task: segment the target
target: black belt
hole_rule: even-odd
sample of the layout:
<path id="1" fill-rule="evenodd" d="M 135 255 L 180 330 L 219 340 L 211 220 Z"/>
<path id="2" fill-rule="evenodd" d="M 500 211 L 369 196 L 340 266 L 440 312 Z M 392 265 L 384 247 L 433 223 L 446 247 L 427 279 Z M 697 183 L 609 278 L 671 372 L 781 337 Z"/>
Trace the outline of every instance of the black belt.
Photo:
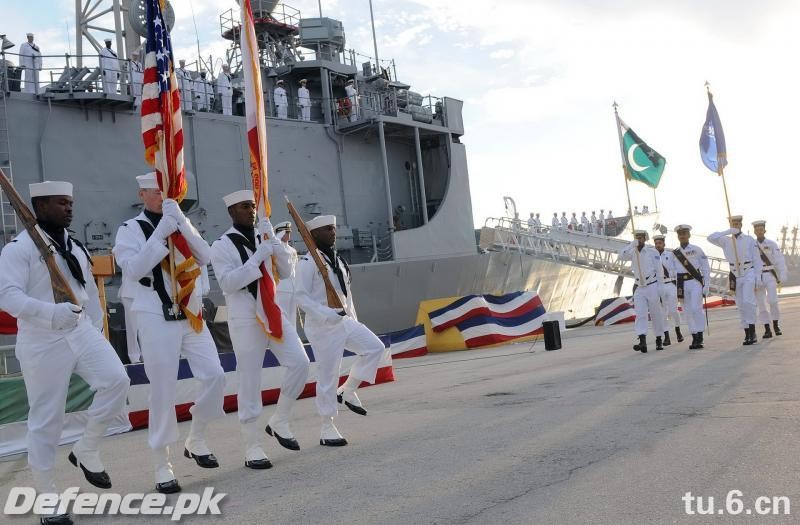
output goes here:
<path id="1" fill-rule="evenodd" d="M 152 283 L 150 278 L 146 277 L 142 277 L 138 282 L 142 285 L 146 287 L 151 287 Z"/>
<path id="2" fill-rule="evenodd" d="M 666 280 L 662 282 L 665 284 L 670 284 L 668 283 L 675 284 L 676 282 L 676 280 L 672 279 L 673 280 Z"/>

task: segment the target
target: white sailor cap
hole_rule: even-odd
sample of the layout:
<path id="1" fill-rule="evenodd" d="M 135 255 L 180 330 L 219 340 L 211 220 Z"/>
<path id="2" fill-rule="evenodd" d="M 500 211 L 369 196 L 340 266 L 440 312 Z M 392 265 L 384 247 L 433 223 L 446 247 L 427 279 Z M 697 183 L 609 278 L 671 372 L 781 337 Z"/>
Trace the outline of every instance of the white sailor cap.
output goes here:
<path id="1" fill-rule="evenodd" d="M 276 84 L 282 84 L 285 82 L 281 79 L 277 80 Z"/>
<path id="2" fill-rule="evenodd" d="M 39 183 L 29 184 L 30 198 L 40 197 L 65 195 L 71 197 L 73 196 L 73 183 L 62 181 L 46 181 Z"/>
<path id="3" fill-rule="evenodd" d="M 33 37 L 34 35 L 34 33 L 30 33 L 30 32 L 25 35 L 28 37 Z"/>
<path id="4" fill-rule="evenodd" d="M 106 38 L 105 37 L 104 42 L 112 42 L 112 39 L 110 38 Z"/>
<path id="5" fill-rule="evenodd" d="M 251 190 L 239 190 L 224 196 L 223 200 L 226 206 L 229 207 L 241 202 L 255 202 L 254 196 L 254 192 Z"/>
<path id="6" fill-rule="evenodd" d="M 752 222 L 752 226 L 765 226 L 766 224 L 766 220 L 757 220 Z"/>
<path id="7" fill-rule="evenodd" d="M 731 221 L 741 221 L 743 220 L 743 216 L 741 215 L 732 215 L 734 216 L 730 216 L 729 219 Z"/>
<path id="8" fill-rule="evenodd" d="M 149 173 L 142 175 L 136 177 L 137 182 L 139 189 L 159 189 L 158 183 L 156 177 L 156 172 L 149 172 Z"/>
<path id="9" fill-rule="evenodd" d="M 634 238 L 635 237 L 640 235 L 644 235 L 647 239 L 648 235 L 648 233 L 646 230 L 638 229 L 637 229 L 633 231 Z"/>
<path id="10" fill-rule="evenodd" d="M 307 83 L 307 79 L 303 78 L 304 79 L 300 79 L 299 82 L 301 84 L 303 84 Z"/>
<path id="11" fill-rule="evenodd" d="M 347 79 L 346 85 L 349 84 L 354 84 L 354 79 L 349 79 L 348 81 Z"/>
<path id="12" fill-rule="evenodd" d="M 274 226 L 274 231 L 277 233 L 283 231 L 290 231 L 292 228 L 292 223 L 288 221 L 284 221 L 279 223 Z"/>
<path id="13" fill-rule="evenodd" d="M 308 227 L 309 231 L 319 228 L 331 225 L 336 226 L 336 219 L 335 215 L 320 215 L 306 222 L 306 226 Z"/>
<path id="14" fill-rule="evenodd" d="M 660 240 L 664 241 L 665 239 L 665 235 L 661 234 L 657 234 L 653 236 L 653 240 L 656 241 L 656 240 Z"/>
<path id="15" fill-rule="evenodd" d="M 677 226 L 674 229 L 675 232 L 686 231 L 691 231 L 692 227 L 691 225 L 685 224 L 681 224 Z"/>

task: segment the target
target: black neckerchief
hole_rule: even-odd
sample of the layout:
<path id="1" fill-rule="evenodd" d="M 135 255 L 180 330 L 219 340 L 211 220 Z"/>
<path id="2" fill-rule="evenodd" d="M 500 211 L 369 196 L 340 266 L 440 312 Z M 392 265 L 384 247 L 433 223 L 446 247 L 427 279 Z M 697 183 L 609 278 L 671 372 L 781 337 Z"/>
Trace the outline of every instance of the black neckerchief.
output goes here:
<path id="1" fill-rule="evenodd" d="M 145 209 L 143 211 L 148 220 L 150 221 L 153 227 L 157 227 L 160 221 L 163 216 L 163 214 L 156 213 Z"/>
<path id="2" fill-rule="evenodd" d="M 343 293 L 347 296 L 347 289 L 343 272 L 339 263 L 339 259 L 337 253 L 333 247 L 324 248 L 320 247 L 319 250 L 324 256 L 336 275 Z"/>
<path id="3" fill-rule="evenodd" d="M 52 224 L 41 220 L 37 220 L 39 225 L 54 242 L 54 247 L 58 253 L 63 257 L 68 267 L 71 274 L 75 280 L 85 287 L 86 282 L 83 273 L 83 271 L 78 260 L 72 252 L 72 248 L 73 244 L 71 239 L 64 228 Z"/>
<path id="4" fill-rule="evenodd" d="M 245 226 L 234 224 L 233 227 L 236 231 L 243 235 L 249 242 L 253 246 L 255 246 L 255 228 L 252 226 Z"/>

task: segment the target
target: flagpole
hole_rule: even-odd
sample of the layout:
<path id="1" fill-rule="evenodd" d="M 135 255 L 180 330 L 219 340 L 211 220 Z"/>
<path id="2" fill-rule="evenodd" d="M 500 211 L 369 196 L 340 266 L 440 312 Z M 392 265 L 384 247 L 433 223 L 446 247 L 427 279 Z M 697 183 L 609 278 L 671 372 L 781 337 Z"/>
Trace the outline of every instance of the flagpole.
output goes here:
<path id="1" fill-rule="evenodd" d="M 628 179 L 629 179 L 624 149 L 620 118 L 618 114 L 618 104 L 614 101 L 613 105 L 619 142 L 622 165 L 626 191 L 631 228 L 635 238 L 635 227 L 633 209 L 630 196 Z M 641 281 L 642 273 L 642 268 L 641 266 L 638 245 L 635 250 L 636 260 L 636 265 L 639 270 L 639 274 Z M 636 276 L 634 273 L 634 281 L 636 281 Z"/>
<path id="2" fill-rule="evenodd" d="M 657 199 L 656 190 L 657 189 L 653 188 L 654 202 L 655 207 L 655 211 L 658 212 L 658 208 Z"/>

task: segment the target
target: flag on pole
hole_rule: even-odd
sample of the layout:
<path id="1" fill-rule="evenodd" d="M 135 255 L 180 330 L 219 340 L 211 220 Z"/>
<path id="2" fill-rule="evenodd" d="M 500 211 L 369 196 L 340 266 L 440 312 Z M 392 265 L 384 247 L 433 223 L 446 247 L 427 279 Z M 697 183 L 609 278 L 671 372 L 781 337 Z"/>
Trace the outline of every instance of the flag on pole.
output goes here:
<path id="1" fill-rule="evenodd" d="M 172 47 L 168 29 L 163 16 L 166 0 L 146 0 L 146 14 L 147 38 L 141 112 L 142 133 L 146 162 L 155 169 L 158 183 L 164 196 L 180 202 L 187 192 L 183 154 L 183 137 L 180 92 L 173 65 Z M 196 284 L 201 271 L 184 237 L 178 231 L 171 236 L 175 249 L 175 272 L 178 288 L 176 300 L 195 331 L 199 332 L 203 328 L 201 291 Z M 170 275 L 169 260 L 161 262 L 165 272 Z"/>
<path id="2" fill-rule="evenodd" d="M 666 159 L 648 145 L 628 126 L 622 120 L 618 119 L 621 130 L 622 149 L 629 179 L 641 182 L 652 188 L 657 188 L 665 167 Z"/>
<path id="3" fill-rule="evenodd" d="M 270 218 L 271 208 L 268 196 L 268 181 L 265 108 L 262 86 L 261 70 L 252 9 L 250 0 L 242 0 L 241 5 L 242 22 L 241 27 L 241 57 L 244 76 L 244 86 L 247 132 L 249 152 L 250 169 L 257 214 L 261 218 Z M 276 302 L 276 285 L 263 262 L 260 269 L 263 277 L 259 278 L 256 315 L 263 328 L 272 338 L 282 339 L 282 330 L 281 311 Z"/>
<path id="4" fill-rule="evenodd" d="M 713 97 L 710 91 L 708 93 L 708 108 L 699 143 L 701 157 L 702 161 L 707 168 L 715 173 L 720 174 L 722 170 L 727 164 L 726 147 L 724 134 L 718 113 L 713 101 Z"/>

